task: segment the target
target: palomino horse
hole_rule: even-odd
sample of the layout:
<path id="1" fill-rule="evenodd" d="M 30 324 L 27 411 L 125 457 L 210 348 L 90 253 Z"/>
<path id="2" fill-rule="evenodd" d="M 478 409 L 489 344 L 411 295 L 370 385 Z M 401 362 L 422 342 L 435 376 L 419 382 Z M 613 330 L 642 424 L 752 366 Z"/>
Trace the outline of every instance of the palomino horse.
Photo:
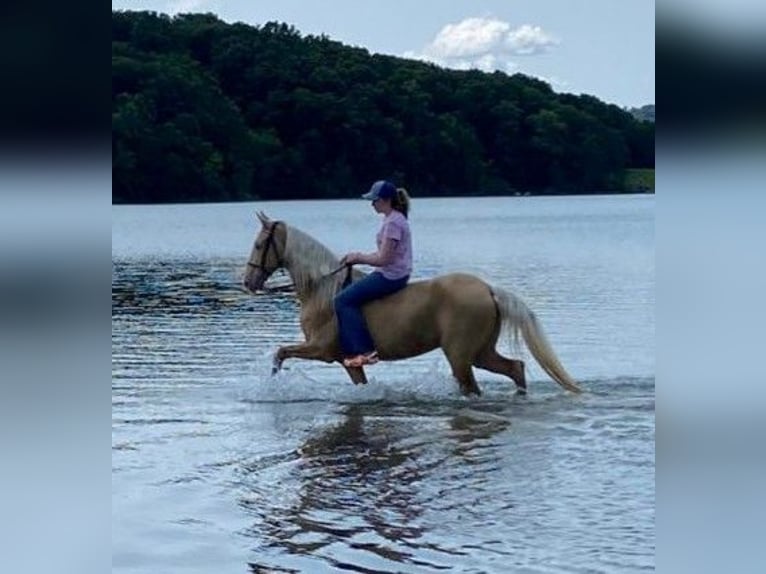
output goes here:
<path id="1" fill-rule="evenodd" d="M 473 375 L 472 366 L 508 376 L 522 393 L 527 390 L 523 361 L 503 357 L 494 349 L 503 326 L 509 328 L 513 341 L 517 342 L 520 333 L 534 358 L 552 379 L 571 392 L 581 391 L 560 363 L 548 342 L 535 315 L 520 298 L 510 292 L 488 284 L 473 275 L 454 273 L 428 280 L 411 282 L 404 290 L 365 305 L 364 314 L 381 360 L 395 360 L 416 356 L 441 347 L 464 394 L 482 394 Z M 280 267 L 286 269 L 293 281 L 301 308 L 300 324 L 306 338 L 306 342 L 278 348 L 274 358 L 274 373 L 287 358 L 297 358 L 343 363 L 332 299 L 341 287 L 344 273 L 337 273 L 341 262 L 330 250 L 307 234 L 280 221 L 273 221 L 260 211 L 258 217 L 262 225 L 252 248 L 244 279 L 244 286 L 253 293 L 262 289 L 269 276 Z M 363 368 L 344 367 L 353 382 L 357 384 L 368 382 Z M 360 277 L 361 273 L 354 269 L 353 276 Z"/>

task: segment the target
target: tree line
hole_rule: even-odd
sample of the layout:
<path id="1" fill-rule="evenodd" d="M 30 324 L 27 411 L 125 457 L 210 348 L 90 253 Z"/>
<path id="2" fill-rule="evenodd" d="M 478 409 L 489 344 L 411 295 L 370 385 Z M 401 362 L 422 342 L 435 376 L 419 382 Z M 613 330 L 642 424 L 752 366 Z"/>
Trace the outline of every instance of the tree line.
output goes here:
<path id="1" fill-rule="evenodd" d="M 113 203 L 142 203 L 356 197 L 375 179 L 387 178 L 410 189 L 416 196 L 499 195 L 518 193 L 581 193 L 625 191 L 625 169 L 654 168 L 654 123 L 637 120 L 629 112 L 588 95 L 556 94 L 547 83 L 523 75 L 449 70 L 427 63 L 373 53 L 320 36 L 302 35 L 291 25 L 273 22 L 258 26 L 225 23 L 212 14 L 163 15 L 152 12 L 112 11 L 112 105 Z"/>

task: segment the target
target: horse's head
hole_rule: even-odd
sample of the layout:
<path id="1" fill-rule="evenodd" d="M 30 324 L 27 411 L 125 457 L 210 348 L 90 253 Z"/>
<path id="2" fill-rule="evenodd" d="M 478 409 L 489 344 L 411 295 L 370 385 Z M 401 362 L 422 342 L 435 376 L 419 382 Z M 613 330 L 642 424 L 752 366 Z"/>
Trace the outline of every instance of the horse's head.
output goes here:
<path id="1" fill-rule="evenodd" d="M 270 220 L 263 212 L 258 212 L 257 216 L 261 224 L 261 228 L 255 240 L 247 265 L 243 281 L 245 288 L 252 292 L 262 289 L 265 282 L 276 270 L 284 266 L 284 254 L 286 242 L 286 227 L 283 222 Z"/>

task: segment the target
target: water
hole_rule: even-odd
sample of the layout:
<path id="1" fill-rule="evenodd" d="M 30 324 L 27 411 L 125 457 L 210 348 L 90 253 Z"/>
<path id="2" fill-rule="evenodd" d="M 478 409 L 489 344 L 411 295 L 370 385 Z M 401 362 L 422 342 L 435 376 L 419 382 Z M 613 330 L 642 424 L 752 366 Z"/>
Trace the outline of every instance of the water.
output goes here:
<path id="1" fill-rule="evenodd" d="M 275 347 L 300 340 L 296 302 L 287 293 L 255 297 L 242 293 L 238 283 L 257 228 L 254 211 L 260 209 L 306 231 L 340 254 L 350 250 L 372 250 L 378 219 L 363 201 L 344 201 L 168 206 L 118 206 L 113 208 L 112 431 L 113 569 L 120 572 L 629 572 L 654 570 L 654 196 L 448 199 L 417 200 L 411 217 L 418 278 L 456 270 L 471 271 L 522 296 L 538 315 L 561 361 L 588 392 L 577 397 L 566 394 L 530 361 L 530 395 L 516 396 L 508 379 L 476 370 L 484 395 L 479 399 L 462 398 L 440 353 L 368 368 L 369 386 L 353 387 L 341 367 L 294 360 L 274 379 L 268 372 Z"/>

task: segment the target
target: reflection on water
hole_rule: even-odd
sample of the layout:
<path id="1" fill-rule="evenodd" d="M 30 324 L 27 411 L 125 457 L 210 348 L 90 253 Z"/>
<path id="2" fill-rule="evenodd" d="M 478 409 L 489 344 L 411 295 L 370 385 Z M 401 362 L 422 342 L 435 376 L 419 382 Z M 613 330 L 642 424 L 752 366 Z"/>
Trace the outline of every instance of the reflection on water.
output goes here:
<path id="1" fill-rule="evenodd" d="M 512 383 L 496 375 L 476 372 L 485 393 L 479 400 L 461 397 L 439 353 L 369 369 L 370 385 L 356 388 L 338 366 L 295 361 L 274 379 L 268 374 L 274 348 L 299 339 L 297 303 L 289 293 L 254 298 L 240 291 L 241 267 L 252 239 L 249 228 L 236 233 L 237 242 L 217 250 L 190 225 L 188 241 L 156 235 L 157 247 L 150 247 L 151 229 L 143 229 L 133 248 L 137 212 L 130 212 L 130 230 L 116 221 L 112 303 L 113 569 L 122 572 L 338 572 L 626 572 L 654 569 L 654 443 L 653 284 L 651 211 L 585 202 L 581 219 L 567 216 L 558 203 L 521 204 L 519 216 L 482 215 L 482 202 L 474 207 L 483 226 L 472 227 L 474 245 L 444 247 L 443 222 L 467 225 L 451 208 L 436 203 L 419 221 L 420 273 L 439 273 L 469 261 L 494 281 L 517 290 L 537 309 L 557 351 L 588 392 L 578 398 L 563 393 L 538 370 L 531 370 L 529 396 L 514 395 Z M 301 211 L 301 202 L 288 207 L 307 230 L 312 209 Z M 204 217 L 228 217 L 237 210 L 205 206 Z M 184 205 L 175 221 L 182 230 L 185 208 L 202 220 L 203 209 Z M 336 231 L 323 230 L 338 252 L 345 247 Z M 615 256 L 633 253 L 632 264 Z"/>
<path id="2" fill-rule="evenodd" d="M 450 556 L 467 556 L 468 552 L 440 545 L 429 539 L 424 514 L 445 492 L 428 490 L 427 482 L 438 479 L 436 469 L 452 466 L 452 479 L 461 480 L 460 489 L 478 488 L 501 463 L 484 442 L 507 427 L 511 422 L 495 414 L 486 419 L 481 413 L 464 409 L 447 418 L 447 428 L 434 433 L 430 424 L 428 433 L 413 433 L 421 416 L 418 409 L 398 409 L 379 404 L 354 404 L 343 408 L 341 421 L 326 427 L 299 447 L 286 482 L 295 484 L 295 495 L 288 505 L 275 507 L 255 467 L 243 467 L 241 481 L 248 488 L 240 504 L 256 521 L 245 533 L 260 541 L 253 553 L 264 557 L 250 565 L 254 571 L 283 567 L 295 560 L 295 570 L 300 572 L 300 557 L 320 558 L 336 568 L 350 568 L 349 560 L 358 552 L 369 567 L 395 570 L 405 565 L 443 569 L 450 568 Z M 433 440 L 441 441 L 450 436 L 454 443 L 443 448 L 434 448 Z M 433 563 L 426 560 L 425 555 L 442 558 Z M 272 562 L 265 558 L 271 551 L 275 556 Z"/>
<path id="3" fill-rule="evenodd" d="M 299 484 L 294 503 L 276 512 L 247 500 L 242 505 L 259 519 L 252 530 L 259 538 L 265 537 L 265 543 L 296 555 L 324 555 L 329 562 L 337 565 L 344 560 L 343 556 L 333 557 L 330 546 L 340 541 L 352 550 L 363 550 L 395 562 L 406 562 L 412 555 L 395 549 L 398 543 L 419 538 L 422 533 L 416 522 L 420 513 L 415 501 L 417 484 L 422 478 L 423 472 L 414 461 L 412 450 L 395 446 L 388 428 L 379 421 L 364 417 L 361 405 L 352 405 L 345 410 L 342 422 L 321 431 L 318 436 L 308 439 L 299 449 L 300 462 L 293 468 L 293 479 Z"/>

